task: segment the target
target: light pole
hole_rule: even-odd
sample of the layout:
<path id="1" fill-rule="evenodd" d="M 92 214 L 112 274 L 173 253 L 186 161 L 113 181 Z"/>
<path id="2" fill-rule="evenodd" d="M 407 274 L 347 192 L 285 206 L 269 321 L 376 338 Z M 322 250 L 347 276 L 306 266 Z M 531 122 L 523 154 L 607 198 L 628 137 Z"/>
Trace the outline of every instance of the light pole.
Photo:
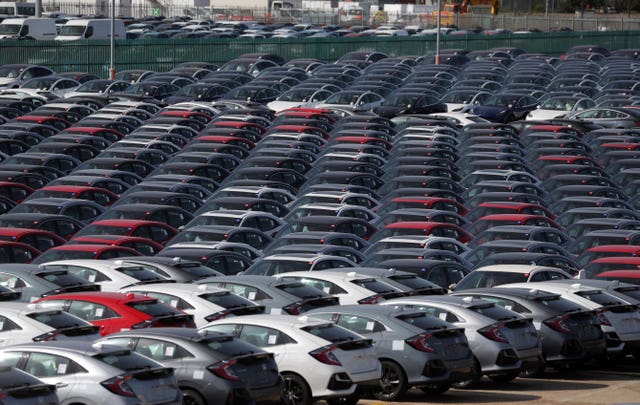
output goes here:
<path id="1" fill-rule="evenodd" d="M 115 80 L 115 76 L 116 72 L 115 67 L 115 0 L 111 0 L 110 28 L 111 32 L 110 39 L 110 60 L 109 77 L 111 80 Z"/>
<path id="2" fill-rule="evenodd" d="M 440 64 L 440 39 L 441 31 L 440 33 L 441 27 L 441 0 L 437 0 L 437 7 L 436 30 L 436 45 L 435 64 L 438 65 Z"/>

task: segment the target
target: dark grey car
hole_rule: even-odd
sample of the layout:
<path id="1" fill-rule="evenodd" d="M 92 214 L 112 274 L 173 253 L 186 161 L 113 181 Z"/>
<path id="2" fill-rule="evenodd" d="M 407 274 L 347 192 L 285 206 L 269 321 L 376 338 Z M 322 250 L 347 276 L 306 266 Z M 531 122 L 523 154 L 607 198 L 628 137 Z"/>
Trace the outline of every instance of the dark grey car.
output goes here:
<path id="1" fill-rule="evenodd" d="M 229 335 L 217 332 L 180 328 L 157 328 L 153 330 L 139 331 L 125 331 L 109 335 L 100 341 L 131 349 L 168 367 L 174 368 L 185 405 L 214 404 L 248 404 L 257 401 L 278 401 L 282 391 L 282 382 L 273 354 Z"/>
<path id="2" fill-rule="evenodd" d="M 3 405 L 30 405 L 34 404 L 45 405 L 58 405 L 55 385 L 46 384 L 33 376 L 16 368 L 4 366 L 0 367 L 0 398 Z"/>

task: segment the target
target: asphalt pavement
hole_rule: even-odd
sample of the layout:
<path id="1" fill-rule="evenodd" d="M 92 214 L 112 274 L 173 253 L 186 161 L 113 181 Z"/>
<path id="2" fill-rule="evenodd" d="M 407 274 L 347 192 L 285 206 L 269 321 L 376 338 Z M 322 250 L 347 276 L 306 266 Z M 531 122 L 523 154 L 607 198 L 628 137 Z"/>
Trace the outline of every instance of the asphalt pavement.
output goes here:
<path id="1" fill-rule="evenodd" d="M 420 390 L 411 390 L 402 402 L 388 402 L 366 399 L 360 400 L 359 405 L 363 405 L 460 404 L 504 405 L 511 404 L 560 405 L 640 405 L 640 361 L 628 357 L 614 363 L 605 369 L 581 369 L 570 373 L 549 371 L 539 378 L 519 378 L 509 383 L 496 383 L 484 377 L 478 388 L 466 390 L 452 389 L 442 395 L 428 397 Z"/>

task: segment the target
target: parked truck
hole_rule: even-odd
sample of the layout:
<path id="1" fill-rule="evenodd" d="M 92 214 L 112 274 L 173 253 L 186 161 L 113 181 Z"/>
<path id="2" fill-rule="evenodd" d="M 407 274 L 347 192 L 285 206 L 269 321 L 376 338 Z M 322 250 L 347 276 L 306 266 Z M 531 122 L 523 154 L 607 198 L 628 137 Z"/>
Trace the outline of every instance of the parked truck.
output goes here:
<path id="1" fill-rule="evenodd" d="M 57 34 L 55 20 L 50 18 L 6 18 L 0 24 L 0 39 L 23 39 L 46 40 L 53 40 Z"/>
<path id="2" fill-rule="evenodd" d="M 92 39 L 102 40 L 111 38 L 111 19 L 73 19 L 66 22 L 59 33 L 54 40 L 65 41 L 87 39 L 94 40 Z M 115 19 L 114 36 L 115 39 L 125 39 L 126 35 L 124 23 L 122 19 Z"/>

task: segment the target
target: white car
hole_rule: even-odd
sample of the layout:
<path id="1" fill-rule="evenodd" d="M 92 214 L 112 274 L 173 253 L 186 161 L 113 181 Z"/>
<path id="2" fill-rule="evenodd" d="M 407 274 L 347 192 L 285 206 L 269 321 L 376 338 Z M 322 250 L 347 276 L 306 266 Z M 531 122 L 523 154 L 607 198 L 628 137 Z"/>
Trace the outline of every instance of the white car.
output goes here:
<path id="1" fill-rule="evenodd" d="M 591 99 L 587 97 L 563 96 L 556 97 L 552 97 L 543 102 L 537 109 L 530 112 L 526 115 L 526 120 L 546 120 L 556 118 L 563 117 L 567 114 L 581 111 L 586 109 L 595 107 L 596 103 Z"/>
<path id="2" fill-rule="evenodd" d="M 436 113 L 428 114 L 427 116 L 432 118 L 441 119 L 446 119 L 454 122 L 457 126 L 461 128 L 466 125 L 476 123 L 485 123 L 490 121 L 485 119 L 474 114 L 469 113 L 465 112 L 449 112 L 445 113 Z"/>
<path id="3" fill-rule="evenodd" d="M 101 287 L 101 291 L 116 292 L 123 288 L 137 284 L 154 282 L 157 283 L 168 282 L 169 280 L 157 273 L 150 270 L 144 266 L 125 262 L 121 260 L 98 260 L 77 259 L 73 260 L 64 260 L 48 262 L 41 264 L 40 267 L 46 269 L 55 269 L 66 270 L 73 274 L 91 282 L 97 284 Z"/>
<path id="4" fill-rule="evenodd" d="M 466 245 L 453 238 L 428 235 L 406 235 L 404 236 L 395 236 L 384 238 L 374 243 L 364 252 L 365 256 L 387 249 L 394 248 L 408 248 L 431 249 L 447 250 L 458 254 L 462 254 L 470 250 Z"/>
<path id="5" fill-rule="evenodd" d="M 124 288 L 119 292 L 140 294 L 156 298 L 160 301 L 193 316 L 197 327 L 201 327 L 212 321 L 230 316 L 235 316 L 264 313 L 264 307 L 238 295 L 232 293 L 228 290 L 205 284 L 167 283 L 148 284 Z"/>
<path id="6" fill-rule="evenodd" d="M 285 92 L 276 98 L 276 100 L 268 103 L 267 107 L 276 112 L 280 112 L 287 109 L 300 107 L 305 108 L 311 108 L 327 99 L 334 92 L 324 89 L 315 89 L 309 88 L 295 89 L 295 88 Z"/>
<path id="7" fill-rule="evenodd" d="M 618 295 L 613 294 L 605 289 L 586 284 L 582 284 L 580 280 L 572 280 L 570 281 L 551 281 L 532 284 L 521 283 L 509 284 L 498 286 L 506 288 L 512 287 L 533 288 L 558 294 L 575 303 L 596 311 L 606 338 L 607 353 L 612 356 L 620 354 L 632 354 L 637 353 L 637 348 L 640 343 L 640 311 L 634 299 L 624 300 Z"/>
<path id="8" fill-rule="evenodd" d="M 326 399 L 330 404 L 357 403 L 356 388 L 360 385 L 374 386 L 381 377 L 381 365 L 371 341 L 331 322 L 305 316 L 299 317 L 287 315 L 252 315 L 219 320 L 211 323 L 200 330 L 210 330 L 233 334 L 239 338 L 274 354 L 278 368 L 285 381 L 283 395 L 284 403 L 309 404 L 318 399 Z"/>
<path id="9" fill-rule="evenodd" d="M 341 304 L 347 305 L 356 304 L 375 304 L 389 298 L 394 298 L 406 295 L 403 290 L 384 281 L 377 277 L 357 273 L 357 267 L 352 271 L 348 272 L 328 270 L 308 272 L 310 271 L 299 271 L 279 274 L 273 277 L 285 280 L 294 280 L 313 287 L 339 298 Z"/>
<path id="10" fill-rule="evenodd" d="M 0 308 L 0 347 L 33 342 L 33 341 L 74 340 L 92 341 L 97 339 L 101 336 L 97 327 L 74 315 L 60 310 L 39 309 L 37 305 L 19 302 L 3 302 Z"/>

